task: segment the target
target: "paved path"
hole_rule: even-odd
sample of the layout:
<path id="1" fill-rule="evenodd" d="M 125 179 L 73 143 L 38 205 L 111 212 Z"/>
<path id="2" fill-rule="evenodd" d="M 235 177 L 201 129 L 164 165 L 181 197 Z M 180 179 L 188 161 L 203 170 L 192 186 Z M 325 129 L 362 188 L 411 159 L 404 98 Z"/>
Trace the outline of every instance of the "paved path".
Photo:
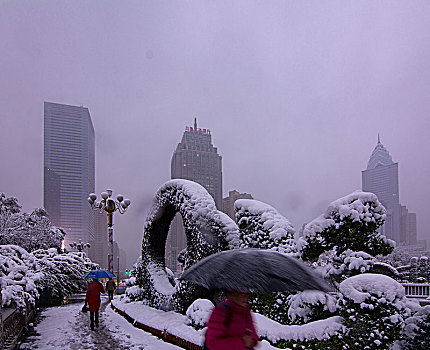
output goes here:
<path id="1" fill-rule="evenodd" d="M 134 327 L 119 315 L 112 310 L 107 299 L 103 299 L 100 311 L 99 326 L 95 331 L 91 331 L 89 325 L 89 313 L 82 313 L 81 310 L 83 303 L 80 303 L 57 307 L 49 308 L 42 310 L 40 322 L 35 326 L 36 335 L 29 336 L 19 348 L 27 350 L 33 349 L 48 350 L 58 349 L 71 350 L 103 349 L 164 350 L 176 350 L 180 349 Z"/>

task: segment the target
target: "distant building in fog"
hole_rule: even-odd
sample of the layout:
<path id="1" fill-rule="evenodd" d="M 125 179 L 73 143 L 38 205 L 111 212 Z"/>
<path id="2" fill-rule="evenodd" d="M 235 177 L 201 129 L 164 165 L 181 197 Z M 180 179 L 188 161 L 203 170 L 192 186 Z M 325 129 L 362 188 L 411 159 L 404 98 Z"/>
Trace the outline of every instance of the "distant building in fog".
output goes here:
<path id="1" fill-rule="evenodd" d="M 201 184 L 209 193 L 214 198 L 217 209 L 222 209 L 222 157 L 217 153 L 217 148 L 212 145 L 211 134 L 209 129 L 202 129 L 197 127 L 197 120 L 194 118 L 194 127 L 187 127 L 183 135 L 181 140 L 173 154 L 171 162 L 171 179 L 187 179 Z"/>
<path id="2" fill-rule="evenodd" d="M 108 269 L 108 250 L 107 227 L 107 214 L 104 212 L 95 211 L 95 221 L 94 240 L 89 242 L 92 245 L 89 251 L 90 255 L 95 262 L 100 265 L 101 269 Z"/>
<path id="3" fill-rule="evenodd" d="M 87 201 L 88 194 L 95 191 L 95 134 L 90 114 L 88 108 L 54 103 L 44 102 L 44 159 L 43 198 L 44 206 L 52 223 L 64 229 L 66 233 L 64 247 L 70 251 L 70 243 L 79 241 L 88 242 L 94 241 L 94 213 Z"/>
<path id="4" fill-rule="evenodd" d="M 222 210 L 222 157 L 218 154 L 217 149 L 212 143 L 210 130 L 198 128 L 196 119 L 194 119 L 194 126 L 187 126 L 181 140 L 173 154 L 171 162 L 171 179 L 187 179 L 198 183 L 203 186 L 214 199 L 217 208 Z M 180 271 L 180 266 L 177 261 L 177 256 L 186 246 L 186 239 L 181 216 L 177 214 L 171 224 L 166 245 L 166 265 L 174 272 Z"/>
<path id="5" fill-rule="evenodd" d="M 367 169 L 362 172 L 362 187 L 363 191 L 375 193 L 380 201 L 387 211 L 387 217 L 382 229 L 382 231 L 388 238 L 393 240 L 400 244 L 416 244 L 417 240 L 416 213 L 409 213 L 406 207 L 400 204 L 399 197 L 398 163 L 394 163 L 391 156 L 387 150 L 382 144 L 378 134 L 378 142 L 372 153 L 367 165 Z"/>
<path id="6" fill-rule="evenodd" d="M 417 244 L 417 230 L 416 213 L 409 213 L 409 212 L 406 206 L 401 205 L 400 210 L 400 242 L 410 245 L 414 245 Z"/>
<path id="7" fill-rule="evenodd" d="M 252 195 L 247 193 L 240 193 L 235 190 L 231 190 L 233 191 L 229 191 L 229 195 L 230 196 L 223 198 L 223 206 L 222 211 L 235 221 L 235 217 L 234 202 L 239 199 L 253 199 Z"/>
<path id="8" fill-rule="evenodd" d="M 120 280 L 121 279 L 125 278 L 126 261 L 127 259 L 126 253 L 123 249 L 119 247 L 118 242 L 114 241 L 113 263 L 114 273 L 115 275 L 119 275 Z"/>

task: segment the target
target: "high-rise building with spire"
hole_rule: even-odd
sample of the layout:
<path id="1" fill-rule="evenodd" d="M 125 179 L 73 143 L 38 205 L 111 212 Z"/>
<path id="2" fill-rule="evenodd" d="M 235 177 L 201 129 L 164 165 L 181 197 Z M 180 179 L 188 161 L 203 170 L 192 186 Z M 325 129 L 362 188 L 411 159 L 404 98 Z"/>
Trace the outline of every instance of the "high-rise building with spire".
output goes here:
<path id="1" fill-rule="evenodd" d="M 202 129 L 197 127 L 197 117 L 194 120 L 194 127 L 187 126 L 181 140 L 173 154 L 171 164 L 171 179 L 187 179 L 201 184 L 212 196 L 218 209 L 222 210 L 222 157 L 217 153 L 217 148 L 213 146 L 211 138 L 211 133 L 209 129 Z"/>
<path id="2" fill-rule="evenodd" d="M 401 206 L 399 198 L 398 164 L 393 161 L 391 156 L 388 151 L 381 142 L 378 133 L 378 141 L 369 159 L 366 170 L 362 171 L 362 187 L 363 191 L 375 193 L 380 201 L 387 211 L 387 217 L 384 225 L 382 231 L 388 238 L 394 240 L 399 244 L 415 244 L 417 235 L 416 226 L 416 214 L 408 212 L 406 206 Z"/>
<path id="3" fill-rule="evenodd" d="M 217 148 L 213 146 L 210 130 L 199 128 L 197 124 L 197 118 L 194 119 L 194 126 L 187 126 L 181 140 L 173 154 L 171 162 L 171 179 L 187 179 L 198 183 L 203 186 L 214 199 L 217 209 L 222 210 L 222 158 L 218 153 Z M 174 272 L 178 271 L 179 267 L 177 260 L 178 253 L 186 247 L 186 239 L 181 217 L 177 214 L 171 224 L 166 245 L 166 265 Z"/>

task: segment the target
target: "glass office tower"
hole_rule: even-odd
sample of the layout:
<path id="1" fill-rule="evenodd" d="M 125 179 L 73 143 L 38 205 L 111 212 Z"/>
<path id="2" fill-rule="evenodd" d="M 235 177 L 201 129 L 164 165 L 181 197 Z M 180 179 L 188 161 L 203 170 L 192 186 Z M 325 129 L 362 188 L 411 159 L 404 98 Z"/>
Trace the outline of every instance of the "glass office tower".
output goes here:
<path id="1" fill-rule="evenodd" d="M 53 224 L 63 228 L 66 232 L 64 247 L 70 251 L 69 244 L 80 239 L 85 242 L 94 241 L 94 213 L 87 201 L 88 194 L 95 191 L 95 134 L 90 114 L 88 108 L 45 102 L 44 107 L 44 206 Z"/>

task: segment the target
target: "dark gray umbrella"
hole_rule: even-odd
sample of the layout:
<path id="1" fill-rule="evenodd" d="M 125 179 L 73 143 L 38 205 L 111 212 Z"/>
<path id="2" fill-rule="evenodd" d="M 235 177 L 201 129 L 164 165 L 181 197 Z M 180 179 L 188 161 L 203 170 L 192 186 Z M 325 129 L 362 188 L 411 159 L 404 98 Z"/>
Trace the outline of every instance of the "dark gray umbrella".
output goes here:
<path id="1" fill-rule="evenodd" d="M 297 259 L 275 251 L 259 249 L 237 249 L 222 252 L 206 257 L 182 273 L 181 279 L 194 283 L 209 289 L 224 289 L 257 292 L 293 291 L 313 289 L 327 291 L 328 287 L 324 280 L 320 277 L 310 268 L 302 262 Z"/>

